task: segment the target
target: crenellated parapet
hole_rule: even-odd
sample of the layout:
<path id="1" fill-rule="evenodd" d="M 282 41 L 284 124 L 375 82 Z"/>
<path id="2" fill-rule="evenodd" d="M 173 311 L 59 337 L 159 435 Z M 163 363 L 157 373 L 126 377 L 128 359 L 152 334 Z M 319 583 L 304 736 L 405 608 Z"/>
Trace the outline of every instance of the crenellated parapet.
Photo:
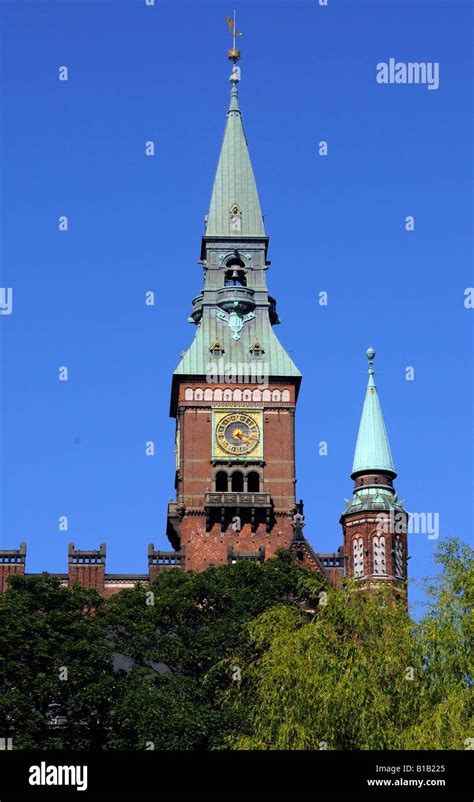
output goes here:
<path id="1" fill-rule="evenodd" d="M 25 571 L 26 557 L 26 543 L 22 542 L 19 549 L 15 550 L 0 550 L 0 593 L 4 592 L 8 589 L 8 585 L 10 577 L 17 574 L 24 575 Z"/>
<path id="2" fill-rule="evenodd" d="M 89 589 L 95 589 L 100 593 L 104 593 L 105 581 L 106 545 L 103 542 L 98 550 L 77 550 L 72 542 L 68 547 L 68 586 L 71 587 L 78 584 Z"/>
<path id="3" fill-rule="evenodd" d="M 49 575 L 58 578 L 63 586 L 71 588 L 78 585 L 85 588 L 97 591 L 102 597 L 108 597 L 125 589 L 132 589 L 138 583 L 149 585 L 159 573 L 173 569 L 184 570 L 184 548 L 179 551 L 172 551 L 168 552 L 155 549 L 153 544 L 148 545 L 148 573 L 138 574 L 125 573 L 121 574 L 112 574 L 106 573 L 106 543 L 101 543 L 99 549 L 91 550 L 77 549 L 73 542 L 68 545 L 68 573 L 54 573 Z M 26 543 L 21 543 L 19 549 L 7 550 L 0 550 L 0 594 L 7 591 L 10 577 L 15 574 L 26 575 Z"/>

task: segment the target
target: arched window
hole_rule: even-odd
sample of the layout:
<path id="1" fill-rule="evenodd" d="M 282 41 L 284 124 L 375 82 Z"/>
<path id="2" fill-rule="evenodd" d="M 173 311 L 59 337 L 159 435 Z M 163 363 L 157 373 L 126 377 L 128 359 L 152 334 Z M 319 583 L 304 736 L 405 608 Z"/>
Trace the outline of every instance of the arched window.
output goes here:
<path id="1" fill-rule="evenodd" d="M 228 389 L 224 391 L 224 401 L 232 401 L 232 391 L 229 389 Z"/>
<path id="2" fill-rule="evenodd" d="M 249 493 L 256 493 L 260 492 L 260 476 L 258 472 L 252 470 L 247 476 L 247 489 Z"/>
<path id="3" fill-rule="evenodd" d="M 271 394 L 269 390 L 264 390 L 262 396 L 263 403 L 264 402 L 269 402 L 271 399 Z"/>
<path id="4" fill-rule="evenodd" d="M 251 391 L 249 389 L 245 389 L 243 393 L 243 400 L 246 401 L 251 401 L 252 395 Z"/>
<path id="5" fill-rule="evenodd" d="M 282 397 L 281 395 L 282 402 L 289 402 L 290 400 L 290 392 L 288 389 L 284 389 L 282 392 Z"/>
<path id="6" fill-rule="evenodd" d="M 238 401 L 239 403 L 242 399 L 242 391 L 239 389 L 235 389 L 233 395 L 234 401 Z"/>
<path id="7" fill-rule="evenodd" d="M 214 400 L 219 402 L 222 401 L 223 394 L 221 389 L 219 388 L 214 391 Z"/>
<path id="8" fill-rule="evenodd" d="M 217 492 L 228 492 L 228 474 L 224 471 L 220 471 L 216 473 L 215 482 L 215 487 Z"/>
<path id="9" fill-rule="evenodd" d="M 281 400 L 281 394 L 280 390 L 273 390 L 272 397 L 272 401 L 276 402 L 280 402 Z"/>
<path id="10" fill-rule="evenodd" d="M 382 536 L 374 536 L 373 541 L 373 573 L 377 575 L 386 575 L 386 565 L 385 542 L 385 537 L 381 535 Z"/>
<path id="11" fill-rule="evenodd" d="M 194 395 L 194 393 L 192 388 L 186 388 L 185 391 L 185 400 L 191 400 L 192 402 Z"/>
<path id="12" fill-rule="evenodd" d="M 232 492 L 243 492 L 243 474 L 239 471 L 232 473 L 231 482 Z"/>
<path id="13" fill-rule="evenodd" d="M 394 567 L 396 576 L 403 578 L 405 574 L 404 569 L 404 561 L 403 544 L 401 536 L 397 535 L 395 539 L 395 550 L 394 561 L 395 565 Z"/>
<path id="14" fill-rule="evenodd" d="M 354 577 L 360 577 L 364 575 L 364 560 L 363 545 L 363 541 L 362 537 L 356 538 L 355 537 L 353 541 L 353 551 L 354 573 Z"/>
<path id="15" fill-rule="evenodd" d="M 203 400 L 203 390 L 199 388 L 198 387 L 195 391 L 195 399 L 196 401 Z"/>
<path id="16" fill-rule="evenodd" d="M 254 391 L 253 389 L 252 400 L 256 402 L 260 402 L 262 398 L 262 394 L 261 390 L 257 389 L 255 389 Z"/>
<path id="17" fill-rule="evenodd" d="M 212 401 L 213 399 L 213 391 L 209 388 L 204 391 L 204 400 Z"/>

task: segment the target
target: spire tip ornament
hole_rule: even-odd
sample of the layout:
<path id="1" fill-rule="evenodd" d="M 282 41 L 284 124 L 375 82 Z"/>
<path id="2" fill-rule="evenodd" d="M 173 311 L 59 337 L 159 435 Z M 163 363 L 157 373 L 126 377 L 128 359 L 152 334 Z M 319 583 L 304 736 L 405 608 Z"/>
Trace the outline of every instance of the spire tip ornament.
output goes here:
<path id="1" fill-rule="evenodd" d="M 227 16 L 226 19 L 229 28 L 229 32 L 233 39 L 233 46 L 228 52 L 228 59 L 232 61 L 234 65 L 233 74 L 232 72 L 231 80 L 234 80 L 233 76 L 237 68 L 236 67 L 237 62 L 240 60 L 241 56 L 240 50 L 236 46 L 236 38 L 242 36 L 242 33 L 237 32 L 236 27 L 236 12 L 234 9 L 234 18 Z"/>
<path id="2" fill-rule="evenodd" d="M 371 392 L 375 392 L 374 376 L 375 372 L 374 367 L 374 359 L 376 354 L 375 350 L 371 347 L 369 347 L 366 352 L 366 354 L 369 364 L 368 375 L 369 373 L 369 385 L 371 388 Z"/>

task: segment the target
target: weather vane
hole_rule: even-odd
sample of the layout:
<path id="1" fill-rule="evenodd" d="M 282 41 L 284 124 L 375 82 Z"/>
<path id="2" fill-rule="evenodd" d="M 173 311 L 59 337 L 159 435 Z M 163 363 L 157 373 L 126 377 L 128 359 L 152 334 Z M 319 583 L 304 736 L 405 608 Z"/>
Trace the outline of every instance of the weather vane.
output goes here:
<path id="1" fill-rule="evenodd" d="M 230 33 L 233 38 L 233 48 L 228 51 L 228 58 L 236 65 L 237 61 L 239 61 L 241 57 L 241 53 L 236 47 L 236 38 L 242 36 L 242 33 L 237 32 L 236 25 L 236 12 L 234 9 L 234 17 L 233 19 L 228 16 L 226 18 Z"/>

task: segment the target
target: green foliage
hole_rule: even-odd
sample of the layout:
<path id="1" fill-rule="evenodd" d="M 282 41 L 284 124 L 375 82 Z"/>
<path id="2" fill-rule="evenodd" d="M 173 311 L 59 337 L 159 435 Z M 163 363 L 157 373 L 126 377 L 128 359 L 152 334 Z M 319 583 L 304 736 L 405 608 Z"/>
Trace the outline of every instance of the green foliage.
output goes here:
<path id="1" fill-rule="evenodd" d="M 58 579 L 41 575 L 28 577 L 14 576 L 8 592 L 0 598 L 0 732 L 3 737 L 13 737 L 15 748 L 93 748 L 100 743 L 102 731 L 107 722 L 107 710 L 115 690 L 115 678 L 111 669 L 111 651 L 105 635 L 103 615 L 103 601 L 96 593 L 77 587 L 71 590 L 62 587 Z"/>
<path id="2" fill-rule="evenodd" d="M 473 562 L 474 553 L 470 547 L 454 538 L 440 543 L 436 558 L 442 569 L 435 579 L 426 581 L 428 600 L 425 613 L 416 631 L 423 652 L 427 691 L 423 722 L 415 722 L 405 734 L 404 742 L 405 748 L 461 749 L 465 747 L 465 739 L 474 736 L 472 682 L 474 577 Z"/>
<path id="3" fill-rule="evenodd" d="M 228 738 L 228 746 L 239 749 L 463 749 L 467 738 L 472 736 L 472 647 L 470 621 L 473 586 L 473 553 L 467 546 L 451 541 L 440 546 L 438 560 L 443 569 L 436 582 L 430 584 L 430 604 L 420 623 L 411 622 L 403 603 L 393 601 L 388 589 L 367 594 L 362 593 L 355 582 L 329 592 L 326 605 L 320 607 L 314 616 L 280 606 L 267 611 L 249 625 L 249 634 L 253 649 L 250 659 L 242 660 L 242 684 L 239 690 L 229 689 L 223 695 L 223 704 L 251 711 L 250 719 L 243 731 Z"/>
<path id="4" fill-rule="evenodd" d="M 277 603 L 297 604 L 311 592 L 298 593 L 303 573 L 286 553 L 262 566 L 246 563 L 210 569 L 200 574 L 172 571 L 159 575 L 150 589 L 139 585 L 104 601 L 96 594 L 78 587 L 70 591 L 50 576 L 15 577 L 8 592 L 0 598 L 0 737 L 13 737 L 14 748 L 116 748 L 145 749 L 148 741 L 157 749 L 205 749 L 217 745 L 240 723 L 237 711 L 216 706 L 216 691 L 228 683 L 229 677 L 221 663 L 247 638 L 245 627 L 250 620 Z M 316 592 L 322 582 L 310 576 L 308 587 Z M 61 667 L 67 668 L 67 680 L 60 680 Z"/>
<path id="5" fill-rule="evenodd" d="M 124 693 L 113 709 L 113 728 L 106 743 L 111 747 L 144 748 L 145 742 L 153 742 L 155 749 L 206 749 L 219 746 L 226 735 L 243 725 L 246 712 L 216 704 L 217 691 L 228 684 L 233 667 L 225 661 L 247 640 L 246 623 L 277 603 L 300 604 L 299 585 L 305 572 L 295 566 L 288 554 L 282 554 L 261 566 L 246 562 L 209 569 L 202 573 L 167 572 L 158 576 L 150 589 L 154 595 L 151 605 L 148 590 L 140 586 L 132 591 L 124 591 L 109 601 L 107 616 L 116 652 L 134 662 L 134 671 L 125 680 Z M 307 580 L 316 594 L 321 586 L 321 581 L 310 575 Z M 305 590 L 305 598 L 309 598 L 310 590 Z"/>
<path id="6" fill-rule="evenodd" d="M 410 621 L 404 602 L 395 602 L 388 589 L 377 593 L 362 593 L 355 582 L 335 590 L 318 576 L 297 566 L 286 551 L 261 566 L 246 562 L 211 569 L 199 574 L 171 571 L 159 575 L 151 588 L 139 585 L 104 601 L 93 591 L 63 588 L 59 580 L 46 575 L 12 578 L 9 591 L 0 598 L 0 737 L 12 737 L 14 748 L 166 749 L 321 749 L 341 749 L 462 748 L 469 735 L 472 647 L 470 618 L 473 596 L 473 553 L 455 540 L 441 544 L 438 557 L 442 571 L 434 582 L 428 584 L 428 606 L 420 622 Z"/>

